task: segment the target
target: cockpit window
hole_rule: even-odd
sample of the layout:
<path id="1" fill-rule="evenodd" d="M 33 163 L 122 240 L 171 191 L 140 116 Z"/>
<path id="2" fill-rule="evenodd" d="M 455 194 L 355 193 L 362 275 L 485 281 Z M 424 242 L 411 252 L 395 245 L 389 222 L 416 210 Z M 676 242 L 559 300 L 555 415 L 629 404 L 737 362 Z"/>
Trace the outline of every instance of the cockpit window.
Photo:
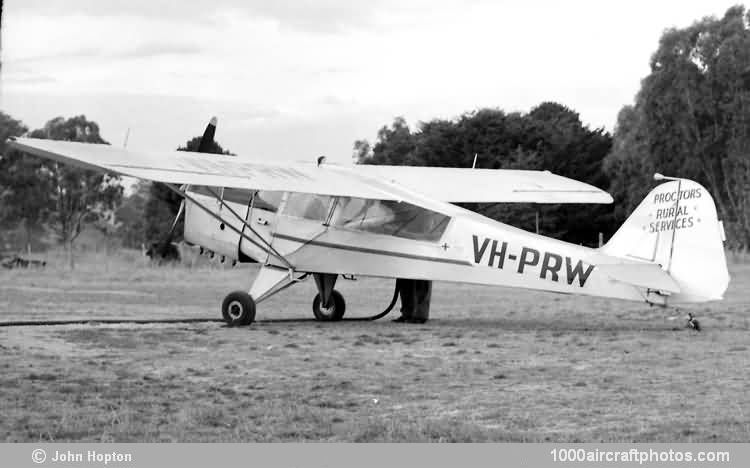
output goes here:
<path id="1" fill-rule="evenodd" d="M 252 191 L 244 189 L 228 188 L 224 188 L 223 194 L 223 198 L 225 202 L 237 203 L 247 207 L 252 195 Z M 216 191 L 217 194 L 221 192 Z"/>
<path id="2" fill-rule="evenodd" d="M 330 210 L 331 200 L 330 196 L 301 193 L 289 193 L 283 212 L 284 215 L 289 216 L 324 222 L 327 218 Z"/>
<path id="3" fill-rule="evenodd" d="M 378 234 L 382 234 L 417 240 L 438 241 L 447 227 L 450 217 L 418 206 L 402 202 L 344 197 L 339 197 L 331 224 L 334 226 L 365 231 Z"/>
<path id="4" fill-rule="evenodd" d="M 213 198 L 220 197 L 226 202 L 238 203 L 246 207 L 248 204 L 252 195 L 252 190 L 229 188 L 216 187 L 198 186 L 192 186 L 187 190 L 189 192 Z"/>
<path id="5" fill-rule="evenodd" d="M 283 192 L 273 191 L 257 191 L 253 198 L 253 208 L 273 212 L 277 211 L 283 196 Z"/>
<path id="6" fill-rule="evenodd" d="M 190 186 L 187 191 L 193 193 L 205 196 L 214 197 L 209 191 L 209 187 L 204 186 L 200 186 L 194 185 L 196 186 Z M 214 192 L 218 194 L 220 190 L 218 187 L 211 187 L 210 189 L 214 191 Z"/>

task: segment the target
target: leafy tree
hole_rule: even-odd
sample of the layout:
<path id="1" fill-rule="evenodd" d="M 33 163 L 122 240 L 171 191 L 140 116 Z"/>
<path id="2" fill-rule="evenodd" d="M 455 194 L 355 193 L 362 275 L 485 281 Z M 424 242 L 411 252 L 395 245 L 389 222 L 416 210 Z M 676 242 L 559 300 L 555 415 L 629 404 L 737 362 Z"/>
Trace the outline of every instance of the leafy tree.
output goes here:
<path id="1" fill-rule="evenodd" d="M 39 194 L 47 205 L 49 214 L 46 222 L 67 250 L 70 268 L 74 267 L 73 247 L 75 241 L 87 223 L 100 224 L 110 222 L 113 210 L 122 195 L 122 188 L 119 183 L 119 177 L 112 175 L 51 162 L 47 160 L 40 162 L 37 181 L 45 190 Z M 31 132 L 30 137 L 37 138 L 108 144 L 100 136 L 98 124 L 81 115 L 67 119 L 60 117 L 48 121 L 43 128 Z"/>
<path id="2" fill-rule="evenodd" d="M 33 234 L 42 230 L 42 225 L 48 213 L 48 205 L 46 195 L 49 190 L 49 184 L 41 161 L 37 159 L 14 150 L 10 150 L 7 144 L 9 138 L 25 134 L 28 130 L 25 125 L 0 111 L 0 225 L 6 230 L 22 226 L 24 235 L 24 241 L 27 250 L 31 250 Z"/>
<path id="3" fill-rule="evenodd" d="M 383 126 L 378 133 L 378 141 L 372 148 L 371 153 L 369 150 L 370 144 L 365 140 L 360 140 L 355 143 L 355 151 L 361 152 L 360 163 L 366 164 L 389 165 L 401 165 L 412 159 L 415 146 L 414 136 L 403 117 L 396 117 L 391 127 Z"/>
<path id="4" fill-rule="evenodd" d="M 609 186 L 609 179 L 602 167 L 604 159 L 611 149 L 612 141 L 611 135 L 600 128 L 592 130 L 584 126 L 580 120 L 578 113 L 560 104 L 547 102 L 533 109 L 528 115 L 530 126 L 525 132 L 535 140 L 532 146 L 541 156 L 541 169 L 549 170 L 554 173 L 591 184 L 604 189 Z M 544 225 L 551 229 L 551 234 L 573 242 L 595 245 L 597 233 L 601 232 L 606 236 L 613 234 L 617 226 L 613 216 L 613 209 L 611 205 L 589 205 L 585 207 L 575 204 L 556 205 L 543 205 L 541 211 L 544 215 Z"/>
<path id="5" fill-rule="evenodd" d="M 620 113 L 613 150 L 608 159 L 606 166 L 614 185 L 611 190 L 616 193 L 631 193 L 630 207 L 654 184 L 643 183 L 655 170 L 669 175 L 694 179 L 706 186 L 714 197 L 720 217 L 724 219 L 731 245 L 737 247 L 750 245 L 750 194 L 748 190 L 750 179 L 750 27 L 750 14 L 741 5 L 728 9 L 723 18 L 707 17 L 684 29 L 669 29 L 662 35 L 659 46 L 650 61 L 651 73 L 643 80 L 634 105 L 627 107 Z"/>
<path id="6" fill-rule="evenodd" d="M 131 194 L 123 199 L 116 211 L 115 216 L 120 224 L 118 231 L 119 236 L 123 246 L 129 248 L 140 248 L 142 243 L 146 241 L 146 220 L 144 216 L 150 195 L 151 183 L 146 181 L 141 180 L 136 183 Z"/>
<path id="7" fill-rule="evenodd" d="M 372 149 L 369 142 L 366 140 L 357 140 L 354 144 L 353 154 L 352 156 L 355 163 L 359 163 L 363 161 L 369 160 L 372 156 Z"/>
<path id="8" fill-rule="evenodd" d="M 652 159 L 648 156 L 648 143 L 644 125 L 641 121 L 643 114 L 630 105 L 622 108 L 618 115 L 617 124 L 615 128 L 612 150 L 605 159 L 603 169 L 611 176 L 609 190 L 616 202 L 614 216 L 618 222 L 622 223 L 642 200 L 653 185 L 652 176 L 655 171 Z"/>
<path id="9" fill-rule="evenodd" d="M 10 138 L 21 136 L 27 132 L 28 128 L 20 121 L 12 118 L 11 116 L 0 111 L 0 160 L 9 153 L 8 142 Z"/>

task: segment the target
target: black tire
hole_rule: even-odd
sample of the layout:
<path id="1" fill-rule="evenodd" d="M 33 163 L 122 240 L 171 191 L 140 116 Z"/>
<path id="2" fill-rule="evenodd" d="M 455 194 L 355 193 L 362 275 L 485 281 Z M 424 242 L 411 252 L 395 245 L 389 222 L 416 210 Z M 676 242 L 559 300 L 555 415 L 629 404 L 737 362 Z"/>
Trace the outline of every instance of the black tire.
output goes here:
<path id="1" fill-rule="evenodd" d="M 236 291 L 227 295 L 223 301 L 222 306 L 222 316 L 229 326 L 240 326 L 249 325 L 254 321 L 256 309 L 255 302 L 249 294 L 243 291 Z"/>
<path id="2" fill-rule="evenodd" d="M 330 309 L 321 308 L 321 298 L 320 293 L 316 295 L 313 302 L 312 307 L 315 318 L 320 321 L 338 321 L 343 318 L 346 308 L 346 304 L 342 295 L 338 291 L 334 290 L 332 292 L 332 303 Z"/>

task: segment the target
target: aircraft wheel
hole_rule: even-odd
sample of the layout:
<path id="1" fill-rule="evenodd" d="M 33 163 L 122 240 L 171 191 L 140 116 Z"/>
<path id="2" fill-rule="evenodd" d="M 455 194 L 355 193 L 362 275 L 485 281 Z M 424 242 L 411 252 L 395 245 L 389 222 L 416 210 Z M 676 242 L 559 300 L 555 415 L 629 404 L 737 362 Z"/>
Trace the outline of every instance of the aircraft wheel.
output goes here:
<path id="1" fill-rule="evenodd" d="M 223 301 L 222 306 L 222 316 L 229 326 L 236 326 L 249 325 L 254 321 L 256 308 L 254 299 L 247 293 L 243 291 L 236 291 L 227 295 Z"/>
<path id="2" fill-rule="evenodd" d="M 332 294 L 332 303 L 329 308 L 322 307 L 320 294 L 317 294 L 314 299 L 312 306 L 315 318 L 320 321 L 338 321 L 342 319 L 344 315 L 346 306 L 343 296 L 337 291 L 333 289 Z"/>

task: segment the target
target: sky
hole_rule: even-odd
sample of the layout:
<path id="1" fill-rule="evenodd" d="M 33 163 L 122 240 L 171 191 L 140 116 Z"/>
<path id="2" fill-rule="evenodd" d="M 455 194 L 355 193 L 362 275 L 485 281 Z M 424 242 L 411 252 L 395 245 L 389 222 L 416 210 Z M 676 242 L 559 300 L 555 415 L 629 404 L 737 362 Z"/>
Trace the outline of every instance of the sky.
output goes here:
<path id="1" fill-rule="evenodd" d="M 171 150 L 202 132 L 211 115 L 219 118 L 216 140 L 234 153 L 273 160 L 313 160 L 322 155 L 335 162 L 351 162 L 353 142 L 360 138 L 375 141 L 378 129 L 402 115 L 414 129 L 420 121 L 453 117 L 485 107 L 524 112 L 545 101 L 556 101 L 578 111 L 584 124 L 613 131 L 619 109 L 633 101 L 663 31 L 670 27 L 684 27 L 705 16 L 719 16 L 740 0 L 524 1 L 494 0 L 191 0 L 5 0 L 1 36 L 0 109 L 34 129 L 53 117 L 84 114 L 99 124 L 103 138 L 115 145 L 127 144 L 130 149 Z"/>

